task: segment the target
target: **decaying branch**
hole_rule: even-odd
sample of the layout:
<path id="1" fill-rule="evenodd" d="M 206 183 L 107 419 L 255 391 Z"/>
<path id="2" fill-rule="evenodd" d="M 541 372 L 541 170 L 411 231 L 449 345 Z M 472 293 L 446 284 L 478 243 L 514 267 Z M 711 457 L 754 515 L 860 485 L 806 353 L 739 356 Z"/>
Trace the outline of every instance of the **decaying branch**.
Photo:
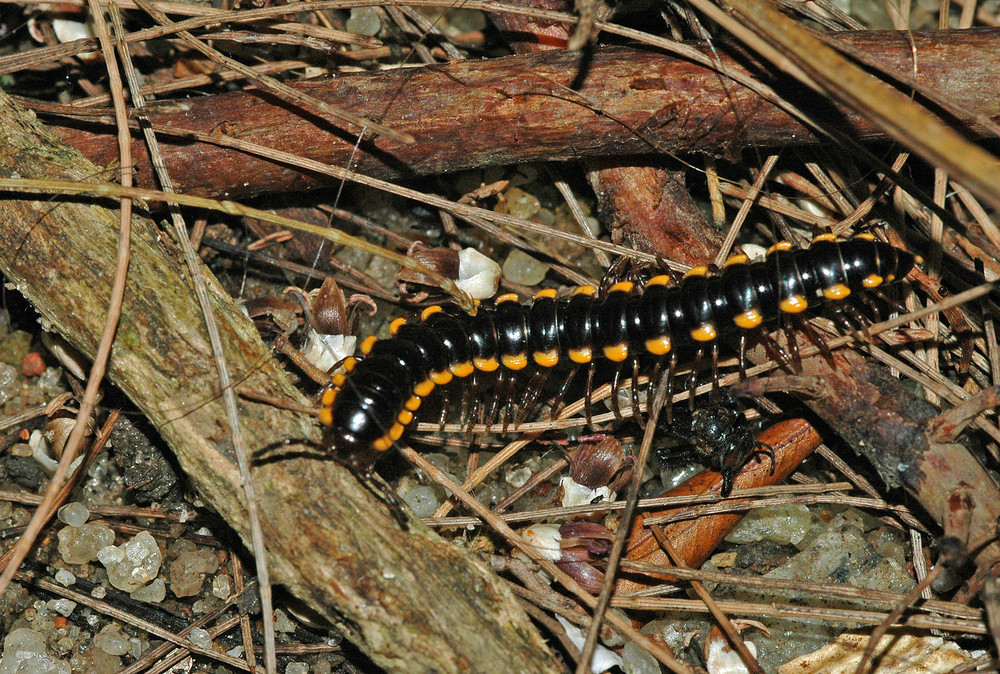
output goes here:
<path id="1" fill-rule="evenodd" d="M 394 178 L 521 162 L 697 151 L 734 157 L 745 147 L 766 147 L 817 142 L 816 135 L 776 106 L 717 72 L 656 51 L 622 47 L 600 47 L 586 64 L 586 78 L 581 78 L 579 53 L 552 51 L 506 58 L 346 75 L 296 84 L 298 90 L 411 135 L 418 141 L 408 146 L 385 139 L 363 144 L 355 155 L 355 140 L 258 92 L 241 92 L 159 103 L 147 107 L 151 124 L 208 133 L 223 134 L 382 178 Z M 992 81 L 1000 61 L 996 29 L 926 33 L 865 32 L 837 34 L 837 39 L 864 53 L 885 72 L 912 76 L 956 107 L 994 119 L 1000 118 L 1000 98 L 983 82 Z M 319 186 L 329 179 L 203 142 L 164 143 L 165 160 L 181 192 L 235 198 Z M 113 128 L 93 126 L 84 131 L 63 120 L 55 132 L 97 164 L 110 165 L 117 159 Z M 848 110 L 833 110 L 826 101 L 816 115 L 859 137 L 879 137 L 879 130 Z M 137 185 L 152 186 L 147 154 L 138 138 L 131 149 L 139 167 Z M 747 72 L 728 57 L 721 56 L 721 72 Z M 792 101 L 808 111 L 817 101 Z M 714 60 L 716 54 L 706 46 L 703 52 Z M 968 124 L 972 115 L 956 114 Z"/>
<path id="2" fill-rule="evenodd" d="M 377 663 L 392 671 L 485 671 L 501 661 L 513 671 L 556 671 L 551 654 L 505 585 L 482 564 L 418 525 L 405 533 L 375 497 L 349 473 L 321 456 L 315 423 L 306 416 L 258 403 L 244 402 L 241 421 L 247 444 L 258 458 L 255 474 L 273 578 L 341 627 Z M 223 407 L 215 384 L 216 374 L 202 320 L 179 253 L 149 219 L 136 216 L 133 226 L 132 254 L 123 314 L 108 374 L 158 428 L 198 490 L 245 539 L 248 535 L 238 474 L 230 452 Z M 0 203 L 0 268 L 47 321 L 84 353 L 93 353 L 101 330 L 114 264 L 118 219 L 114 204 L 80 198 L 29 198 L 7 192 Z M 100 171 L 39 127 L 35 120 L 0 91 L 0 176 L 85 181 Z M 225 350 L 235 380 L 266 397 L 306 405 L 236 304 L 205 271 Z"/>

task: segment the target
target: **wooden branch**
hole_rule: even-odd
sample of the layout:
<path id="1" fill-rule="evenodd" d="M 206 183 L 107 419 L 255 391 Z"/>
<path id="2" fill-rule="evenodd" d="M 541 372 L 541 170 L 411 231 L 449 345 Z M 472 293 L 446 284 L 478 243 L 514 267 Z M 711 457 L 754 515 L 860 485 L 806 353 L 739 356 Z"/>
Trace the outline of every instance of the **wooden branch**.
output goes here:
<path id="1" fill-rule="evenodd" d="M 379 666 L 398 672 L 488 671 L 501 662 L 512 671 L 551 672 L 559 670 L 549 650 L 504 584 L 480 562 L 417 524 L 413 533 L 404 532 L 367 489 L 316 449 L 317 427 L 311 418 L 259 403 L 243 403 L 243 435 L 256 458 L 255 477 L 273 577 L 343 629 Z M 150 220 L 137 215 L 133 227 L 132 254 L 124 310 L 108 375 L 156 425 L 199 491 L 244 539 L 248 539 L 242 496 L 203 322 L 178 251 Z M 115 204 L 81 198 L 40 197 L 32 200 L 7 192 L 0 203 L 0 268 L 51 325 L 85 353 L 93 354 L 100 333 L 113 270 L 118 222 Z M 0 175 L 85 181 L 100 173 L 98 169 L 39 127 L 34 118 L 0 92 Z M 307 405 L 233 301 L 205 271 L 230 366 L 239 385 L 299 406 Z"/>
<path id="2" fill-rule="evenodd" d="M 415 136 L 418 142 L 410 147 L 382 138 L 354 150 L 355 139 L 259 92 L 243 92 L 164 102 L 148 107 L 153 124 L 224 134 L 386 179 L 521 162 L 696 151 L 735 156 L 745 147 L 796 145 L 818 141 L 815 135 L 780 109 L 714 71 L 655 51 L 624 47 L 600 47 L 587 63 L 583 78 L 579 54 L 557 50 L 506 58 L 348 75 L 299 83 L 298 90 Z M 997 29 L 921 33 L 869 32 L 836 34 L 836 39 L 868 57 L 885 72 L 916 76 L 920 84 L 956 106 L 996 119 L 1000 118 L 1000 99 L 991 85 L 1000 61 L 1000 42 Z M 181 192 L 234 198 L 320 186 L 331 180 L 201 142 L 164 144 L 166 162 Z M 61 121 L 55 132 L 97 164 L 110 165 L 118 158 L 112 130 L 71 128 L 72 122 Z M 879 129 L 849 111 L 831 106 L 827 101 L 795 101 L 829 123 L 860 137 L 879 137 Z M 147 154 L 138 139 L 131 148 L 139 166 L 138 185 L 152 186 Z M 746 71 L 724 54 L 720 61 L 726 71 Z M 970 114 L 958 114 L 959 121 L 970 123 Z"/>

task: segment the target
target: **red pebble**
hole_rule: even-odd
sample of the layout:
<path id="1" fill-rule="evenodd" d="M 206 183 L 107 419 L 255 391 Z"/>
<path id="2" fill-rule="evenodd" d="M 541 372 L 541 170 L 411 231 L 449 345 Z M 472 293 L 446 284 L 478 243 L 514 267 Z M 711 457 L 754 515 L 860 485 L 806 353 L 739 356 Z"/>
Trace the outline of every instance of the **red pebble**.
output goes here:
<path id="1" fill-rule="evenodd" d="M 36 352 L 31 352 L 27 354 L 22 362 L 21 371 L 24 376 L 30 377 L 39 375 L 45 371 L 46 365 L 40 353 Z"/>

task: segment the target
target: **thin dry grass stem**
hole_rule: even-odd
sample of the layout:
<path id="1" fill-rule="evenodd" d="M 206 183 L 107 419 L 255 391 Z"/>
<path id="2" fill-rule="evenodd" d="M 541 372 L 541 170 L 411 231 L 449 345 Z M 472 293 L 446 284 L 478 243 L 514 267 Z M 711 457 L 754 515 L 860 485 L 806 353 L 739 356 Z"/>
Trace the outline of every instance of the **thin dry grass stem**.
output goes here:
<path id="1" fill-rule="evenodd" d="M 965 187 L 952 180 L 950 184 L 952 190 L 957 197 L 981 229 L 986 238 L 996 247 L 1000 250 L 1000 231 L 996 224 L 979 202 Z"/>
<path id="2" fill-rule="evenodd" d="M 175 79 L 169 82 L 144 85 L 137 88 L 137 93 L 147 96 L 152 96 L 181 91 L 220 82 L 231 82 L 243 79 L 243 74 L 231 71 L 223 71 L 209 75 L 195 75 Z M 53 107 L 49 107 L 47 111 L 51 114 L 65 114 L 71 116 L 77 109 L 103 105 L 110 101 L 110 94 L 100 94 L 74 100 L 70 105 Z M 250 67 L 254 70 L 263 74 L 278 74 L 293 70 L 303 69 L 309 66 L 307 62 L 295 60 L 262 63 Z M 39 102 L 35 101 L 23 101 L 27 107 L 34 107 Z M 59 108 L 65 111 L 60 113 Z"/>
<path id="3" fill-rule="evenodd" d="M 681 580 L 696 580 L 706 583 L 717 583 L 772 591 L 793 592 L 819 596 L 832 600 L 841 599 L 863 602 L 876 602 L 889 606 L 895 605 L 907 598 L 905 594 L 862 588 L 845 584 L 809 582 L 791 579 L 781 579 L 752 575 L 739 575 L 720 571 L 684 568 L 633 561 L 623 561 L 622 565 L 625 570 L 656 576 L 668 575 Z M 921 601 L 913 607 L 915 611 L 939 614 L 966 620 L 982 620 L 983 611 L 960 603 L 937 600 Z M 631 594 L 618 597 L 624 599 L 636 596 Z"/>
<path id="4" fill-rule="evenodd" d="M 128 188 L 110 183 L 82 183 L 66 181 L 32 180 L 0 178 L 0 186 L 14 191 L 73 194 L 88 194 L 118 197 L 129 197 L 188 206 L 253 218 L 291 229 L 302 231 L 396 262 L 402 266 L 428 276 L 453 296 L 458 304 L 468 311 L 474 312 L 474 307 L 468 296 L 456 287 L 453 281 L 442 276 L 418 261 L 374 245 L 364 239 L 352 236 L 339 231 L 321 227 L 259 209 L 252 208 L 232 201 L 219 201 L 183 194 L 136 188 Z"/>
<path id="5" fill-rule="evenodd" d="M 19 581 L 28 582 L 45 591 L 70 600 L 101 614 L 148 633 L 152 636 L 161 639 L 190 651 L 243 671 L 250 671 L 243 660 L 211 649 L 198 646 L 179 634 L 174 633 L 157 625 L 83 593 L 66 588 L 57 583 L 19 572 L 16 577 Z M 144 669 L 135 671 L 147 671 Z"/>
<path id="6" fill-rule="evenodd" d="M 726 513 L 745 512 L 757 508 L 765 508 L 792 505 L 833 505 L 850 506 L 875 512 L 883 511 L 891 513 L 910 514 L 906 506 L 892 504 L 880 498 L 858 497 L 839 494 L 826 495 L 822 494 L 805 494 L 774 497 L 768 497 L 745 500 L 738 502 L 725 501 L 720 503 L 695 506 L 678 510 L 672 513 L 648 517 L 643 521 L 651 525 L 656 524 L 660 525 L 681 521 L 692 520 L 708 516 Z"/>
<path id="7" fill-rule="evenodd" d="M 833 202 L 831 209 L 843 215 L 850 214 L 852 210 L 852 205 L 843 192 L 843 188 L 835 182 L 828 172 L 828 170 L 816 162 L 806 162 L 805 166 L 810 173 L 819 184 L 823 195 Z"/>
<path id="8" fill-rule="evenodd" d="M 939 563 L 922 579 L 901 599 L 871 633 L 857 666 L 853 674 L 863 674 L 877 647 L 882 638 L 907 610 L 919 599 L 922 592 L 930 587 L 933 582 L 944 572 L 945 566 Z"/>
<path id="9" fill-rule="evenodd" d="M 881 494 L 866 478 L 856 471 L 834 451 L 822 443 L 814 452 L 831 464 L 834 468 L 840 472 L 856 487 L 874 499 L 882 500 Z M 895 511 L 891 516 L 879 516 L 880 520 L 887 525 L 899 528 L 909 527 L 911 531 L 917 530 L 928 531 L 922 522 L 904 506 L 904 509 Z"/>
<path id="10" fill-rule="evenodd" d="M 331 28 L 293 22 L 273 24 L 268 27 L 271 29 L 286 32 L 297 33 L 332 42 L 363 47 L 371 49 L 382 47 L 384 42 L 372 36 L 359 35 Z"/>
<path id="11" fill-rule="evenodd" d="M 722 610 L 701 581 L 692 578 L 688 580 L 692 588 L 704 604 L 739 655 L 741 660 L 748 670 L 757 674 L 763 674 L 763 669 L 749 650 L 736 627 Z M 651 526 L 650 530 L 657 542 L 667 554 L 677 569 L 690 570 L 683 557 L 677 551 L 663 530 L 658 526 Z"/>
<path id="12" fill-rule="evenodd" d="M 710 155 L 705 155 L 705 174 L 707 187 L 712 210 L 712 220 L 714 225 L 721 230 L 725 223 L 725 206 L 722 196 L 721 183 L 715 158 Z"/>
<path id="13" fill-rule="evenodd" d="M 188 238 L 186 224 L 178 208 L 171 206 L 170 210 L 175 236 L 180 245 L 204 319 L 219 377 L 219 385 L 225 405 L 233 450 L 236 457 L 248 506 L 248 524 L 250 529 L 253 552 L 256 562 L 261 597 L 266 669 L 269 674 L 276 672 L 275 637 L 273 622 L 272 597 L 263 535 L 245 443 L 241 429 L 235 393 L 214 313 L 201 272 L 200 261 Z M 173 192 L 172 183 L 154 132 L 148 124 L 140 122 L 152 164 L 159 182 L 165 192 Z M 121 39 L 125 31 L 116 5 L 112 2 L 109 6 L 118 39 L 118 50 L 131 91 L 138 92 L 138 81 L 127 44 Z M 133 105 L 139 110 L 146 106 L 141 93 L 132 93 Z"/>
<path id="14" fill-rule="evenodd" d="M 837 222 L 828 216 L 818 215 L 778 200 L 774 197 L 763 195 L 759 195 L 756 199 L 756 204 L 760 207 L 788 217 L 807 225 L 818 227 L 832 228 Z M 748 199 L 751 191 L 736 184 L 723 181 L 719 186 L 720 195 L 732 197 L 742 200 Z"/>
<path id="15" fill-rule="evenodd" d="M 731 615 L 747 615 L 759 620 L 768 619 L 783 619 L 805 621 L 821 621 L 829 623 L 853 624 L 855 630 L 857 624 L 876 625 L 882 622 L 888 613 L 883 612 L 859 610 L 816 608 L 789 604 L 718 601 L 720 609 Z M 922 614 L 909 616 L 900 621 L 901 625 L 915 629 L 948 631 L 956 634 L 985 635 L 988 629 L 982 620 L 962 620 Z M 611 606 L 625 610 L 656 611 L 673 611 L 697 614 L 703 614 L 708 612 L 701 600 L 661 598 L 636 598 L 632 599 L 614 599 Z"/>
<path id="16" fill-rule="evenodd" d="M 373 133 L 387 137 L 404 144 L 412 144 L 417 141 L 411 135 L 393 129 L 345 110 L 340 109 L 314 97 L 303 93 L 286 84 L 267 75 L 262 74 L 208 46 L 188 31 L 181 30 L 176 34 L 182 41 L 212 61 L 229 69 L 239 72 L 262 88 L 274 94 L 288 103 L 299 106 L 328 120 L 351 124 L 361 129 L 361 135 L 368 129 Z M 153 18 L 159 25 L 169 26 L 173 23 L 168 17 L 144 0 L 135 0 L 137 4 Z"/>
<path id="17" fill-rule="evenodd" d="M 833 232 L 842 235 L 854 228 L 854 226 L 868 216 L 871 210 L 884 194 L 896 185 L 887 177 L 883 177 L 879 183 L 865 199 L 845 218 L 833 227 Z M 904 152 L 898 154 L 892 165 L 893 172 L 899 174 L 909 157 L 909 153 Z"/>
<path id="18" fill-rule="evenodd" d="M 626 499 L 626 505 L 623 509 L 613 545 L 608 555 L 601 591 L 593 613 L 593 621 L 589 629 L 577 668 L 577 674 L 586 674 L 596 646 L 601 624 L 607 615 L 607 611 L 615 586 L 615 576 L 620 567 L 620 563 L 630 536 L 644 474 L 650 455 L 660 413 L 665 404 L 671 377 L 664 373 L 658 383 L 649 415 L 635 463 Z"/>
<path id="19" fill-rule="evenodd" d="M 42 503 L 32 516 L 23 535 L 9 552 L 0 579 L 0 596 L 4 593 L 33 545 L 36 538 L 54 511 L 58 498 L 66 492 L 68 471 L 79 450 L 98 399 L 98 390 L 103 379 L 121 314 L 130 252 L 132 198 L 124 195 L 120 199 L 121 221 L 117 259 L 105 325 L 94 359 L 75 424 L 68 439 L 54 475 L 47 486 Z M 114 94 L 116 120 L 119 126 L 121 180 L 123 188 L 128 189 L 132 182 L 130 142 L 123 97 L 121 77 L 116 66 L 110 36 L 99 9 L 92 9 L 105 60 L 111 89 Z"/>
<path id="20" fill-rule="evenodd" d="M 927 573 L 927 560 L 923 543 L 923 533 L 914 529 L 909 529 L 909 537 L 912 563 L 915 577 L 919 581 L 926 577 Z M 926 586 L 921 593 L 921 597 L 926 600 L 932 598 L 931 589 Z"/>
<path id="21" fill-rule="evenodd" d="M 877 124 L 887 133 L 935 166 L 947 171 L 972 191 L 996 208 L 1000 208 L 1000 160 L 943 123 L 940 119 L 902 93 L 861 69 L 794 21 L 769 6 L 747 0 L 728 0 L 727 4 L 742 17 L 742 21 L 704 0 L 695 0 L 695 4 L 727 29 L 745 39 L 746 25 L 751 25 L 764 39 L 754 37 L 747 42 L 776 65 L 823 95 L 842 101 Z"/>
<path id="22" fill-rule="evenodd" d="M 243 645 L 248 664 L 253 671 L 256 667 L 256 662 L 253 635 L 250 615 L 246 612 L 240 609 L 240 628 Z M 243 566 L 238 555 L 231 555 L 230 559 L 232 567 L 234 587 L 234 595 L 238 596 L 245 590 L 245 586 L 243 578 Z"/>
<path id="23" fill-rule="evenodd" d="M 733 500 L 755 497 L 772 497 L 784 494 L 832 494 L 852 488 L 849 483 L 819 483 L 810 485 L 779 485 L 748 489 L 735 489 L 730 497 L 722 497 L 717 491 L 694 495 L 642 498 L 638 502 L 638 509 L 656 509 L 666 507 L 683 507 L 699 504 L 728 503 Z M 624 500 L 566 507 L 560 506 L 496 515 L 506 522 L 513 523 L 540 521 L 548 519 L 612 512 L 623 509 L 626 505 Z M 447 518 L 429 517 L 421 520 L 425 525 L 433 527 L 448 527 L 455 526 L 464 527 L 481 523 L 480 518 L 468 516 L 455 516 Z M 877 498 L 871 499 L 856 499 L 855 504 L 871 508 L 881 508 L 887 505 L 884 500 Z M 831 495 L 829 502 L 840 501 Z"/>
<path id="24" fill-rule="evenodd" d="M 448 489 L 467 507 L 475 513 L 513 547 L 521 550 L 569 592 L 578 598 L 583 604 L 592 609 L 596 606 L 598 600 L 581 588 L 575 580 L 546 558 L 518 533 L 439 469 L 414 450 L 406 445 L 400 445 L 399 449 L 405 458 L 427 474 L 436 482 Z M 662 646 L 633 628 L 630 621 L 614 613 L 608 613 L 604 617 L 625 636 L 646 650 L 672 671 L 688 673 L 692 671 L 687 665 L 678 661 Z M 589 662 L 584 653 L 584 662 Z"/>
<path id="25" fill-rule="evenodd" d="M 170 641 L 166 641 L 149 650 L 129 666 L 121 670 L 118 674 L 150 674 L 166 671 L 191 654 L 189 650 Z M 210 628 L 209 625 L 231 608 L 237 606 L 242 592 L 238 589 L 234 594 L 221 605 L 195 620 L 182 630 L 176 633 L 178 637 L 187 637 L 191 630 L 197 628 L 207 629 L 212 639 L 231 629 L 233 619 L 228 619 L 219 625 Z M 248 652 L 247 661 L 248 671 L 253 671 L 252 650 Z"/>
<path id="26" fill-rule="evenodd" d="M 591 229 L 579 201 L 573 193 L 569 183 L 564 180 L 557 169 L 549 165 L 547 169 L 552 179 L 554 185 L 559 192 L 570 211 L 574 221 L 584 235 L 592 239 L 596 239 L 595 233 Z M 596 248 L 590 248 L 598 264 L 605 269 L 611 267 L 611 260 L 604 251 Z"/>
<path id="27" fill-rule="evenodd" d="M 896 369 L 903 375 L 920 383 L 951 404 L 956 405 L 972 397 L 968 392 L 944 378 L 938 371 L 928 368 L 926 362 L 918 358 L 913 353 L 902 352 L 901 356 L 915 367 L 910 367 L 902 361 L 876 347 L 871 347 L 871 355 L 887 365 Z M 996 441 L 1000 442 L 1000 428 L 981 415 L 972 420 L 971 425 L 982 430 L 991 436 Z"/>
<path id="28" fill-rule="evenodd" d="M 769 155 L 765 161 L 763 167 L 759 170 L 738 211 L 733 219 L 724 241 L 714 261 L 716 266 L 721 267 L 728 257 L 733 245 L 746 218 L 759 196 L 779 157 L 778 155 Z"/>

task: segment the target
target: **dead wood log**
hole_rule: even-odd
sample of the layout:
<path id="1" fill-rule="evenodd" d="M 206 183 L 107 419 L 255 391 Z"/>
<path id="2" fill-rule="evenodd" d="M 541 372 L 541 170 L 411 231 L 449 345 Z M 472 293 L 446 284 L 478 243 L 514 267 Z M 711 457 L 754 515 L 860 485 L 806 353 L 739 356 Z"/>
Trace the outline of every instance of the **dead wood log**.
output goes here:
<path id="1" fill-rule="evenodd" d="M 241 422 L 248 446 L 257 459 L 254 472 L 273 578 L 341 627 L 378 665 L 395 672 L 489 671 L 501 662 L 511 671 L 550 672 L 559 669 L 541 638 L 502 581 L 481 563 L 417 524 L 412 533 L 403 532 L 379 501 L 350 474 L 323 457 L 317 446 L 317 426 L 309 417 L 261 404 L 243 401 Z M 123 314 L 109 368 L 109 376 L 157 426 L 196 488 L 246 541 L 248 537 L 243 499 L 203 322 L 176 246 L 147 218 L 137 215 L 133 226 L 131 261 Z M 102 328 L 114 266 L 119 215 L 112 202 L 82 198 L 36 197 L 5 193 L 0 202 L 0 266 L 6 276 L 26 296 L 49 323 L 83 352 L 93 355 Z M 88 181 L 98 169 L 37 125 L 34 118 L 0 92 L 0 176 Z M 290 383 L 249 322 L 208 271 L 204 270 L 233 378 L 247 388 L 300 406 L 308 404 Z"/>
<path id="2" fill-rule="evenodd" d="M 561 51 L 342 76 L 298 83 L 295 87 L 330 103 L 413 135 L 419 142 L 409 146 L 382 139 L 364 143 L 355 155 L 355 139 L 259 92 L 242 92 L 158 103 L 147 107 L 153 126 L 169 125 L 200 132 L 224 134 L 383 178 L 394 178 L 521 162 L 697 151 L 735 157 L 745 147 L 769 147 L 816 142 L 818 137 L 780 109 L 714 71 L 656 51 L 624 47 L 600 47 L 582 72 L 578 54 Z M 866 54 L 885 72 L 912 75 L 917 56 L 916 76 L 920 84 L 956 106 L 1000 120 L 1000 100 L 991 84 L 1000 63 L 1000 43 L 995 29 L 920 33 L 870 32 L 837 34 L 835 38 Z M 164 144 L 165 159 L 180 192 L 235 198 L 321 186 L 331 180 L 206 143 L 185 141 Z M 62 120 L 55 131 L 100 166 L 117 161 L 114 131 L 109 127 L 71 128 L 77 123 Z M 879 137 L 879 130 L 855 114 L 825 102 L 796 101 L 805 107 L 822 105 L 816 116 L 859 137 Z M 153 185 L 146 152 L 137 136 L 132 149 L 139 168 L 137 185 Z M 721 56 L 723 69 L 744 71 L 732 58 Z M 958 115 L 960 122 L 970 123 L 969 115 Z"/>

